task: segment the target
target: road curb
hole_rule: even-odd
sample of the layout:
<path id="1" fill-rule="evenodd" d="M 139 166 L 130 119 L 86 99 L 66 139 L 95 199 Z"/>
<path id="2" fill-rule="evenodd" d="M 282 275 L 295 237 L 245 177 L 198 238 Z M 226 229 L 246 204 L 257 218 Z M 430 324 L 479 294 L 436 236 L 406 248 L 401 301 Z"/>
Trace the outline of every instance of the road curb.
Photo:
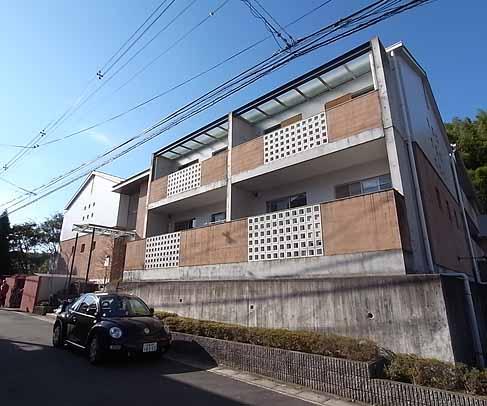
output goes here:
<path id="1" fill-rule="evenodd" d="M 315 392 L 303 387 L 296 385 L 285 384 L 281 382 L 275 381 L 268 378 L 232 369 L 225 366 L 209 367 L 188 358 L 179 356 L 170 352 L 164 356 L 173 361 L 185 364 L 192 367 L 201 368 L 208 372 L 223 376 L 265 389 L 269 390 L 316 405 L 333 406 L 352 406 L 363 405 L 362 403 L 354 402 L 346 400 L 335 398 L 328 394 Z"/>

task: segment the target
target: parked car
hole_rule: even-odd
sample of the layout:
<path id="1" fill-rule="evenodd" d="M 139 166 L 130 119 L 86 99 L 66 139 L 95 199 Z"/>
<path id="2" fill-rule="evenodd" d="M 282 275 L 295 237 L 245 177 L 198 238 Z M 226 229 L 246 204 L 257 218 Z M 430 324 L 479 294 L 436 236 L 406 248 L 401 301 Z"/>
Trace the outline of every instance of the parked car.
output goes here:
<path id="1" fill-rule="evenodd" d="M 143 300 L 133 295 L 105 293 L 88 293 L 81 296 L 73 303 L 65 303 L 57 314 L 53 330 L 52 342 L 54 347 L 62 348 L 66 345 L 82 349 L 86 351 L 92 364 L 100 363 L 109 354 L 134 354 L 138 353 L 147 354 L 157 357 L 167 350 L 171 342 L 171 335 L 162 322 L 154 316 L 154 311 L 145 304 Z"/>

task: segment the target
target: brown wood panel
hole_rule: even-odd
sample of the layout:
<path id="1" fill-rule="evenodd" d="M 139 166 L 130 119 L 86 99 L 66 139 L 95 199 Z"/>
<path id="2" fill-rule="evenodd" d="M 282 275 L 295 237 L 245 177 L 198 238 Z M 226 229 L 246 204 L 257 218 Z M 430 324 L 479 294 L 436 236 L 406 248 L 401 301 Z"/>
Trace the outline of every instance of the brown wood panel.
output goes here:
<path id="1" fill-rule="evenodd" d="M 124 270 L 139 270 L 144 269 L 145 253 L 145 249 L 146 243 L 145 239 L 139 239 L 141 240 L 128 241 L 126 245 L 125 261 Z"/>
<path id="2" fill-rule="evenodd" d="M 247 222 L 245 219 L 186 231 L 181 232 L 180 255 L 180 266 L 191 266 L 243 262 L 247 262 L 248 248 Z"/>
<path id="3" fill-rule="evenodd" d="M 158 201 L 167 197 L 167 185 L 168 179 L 167 175 L 152 181 L 150 186 L 150 190 L 149 203 L 153 203 Z"/>
<path id="4" fill-rule="evenodd" d="M 337 105 L 339 106 L 326 109 L 328 137 L 329 142 L 333 142 L 353 135 L 369 129 L 382 127 L 381 113 L 378 93 L 374 91 Z"/>
<path id="5" fill-rule="evenodd" d="M 292 124 L 302 120 L 302 114 L 300 113 L 285 120 L 281 121 L 280 126 L 281 124 L 281 128 Z"/>
<path id="6" fill-rule="evenodd" d="M 353 94 L 349 93 L 330 101 L 326 103 L 325 104 L 325 109 L 329 109 L 337 106 L 345 102 L 352 100 L 352 95 Z"/>
<path id="7" fill-rule="evenodd" d="M 459 260 L 458 257 L 470 257 L 467 243 L 465 230 L 461 215 L 461 210 L 456 201 L 431 164 L 428 159 L 419 146 L 415 143 L 414 151 L 418 173 L 428 232 L 433 258 L 435 263 L 449 269 L 462 272 L 472 273 L 472 263 L 469 259 Z"/>
<path id="8" fill-rule="evenodd" d="M 232 175 L 247 171 L 263 165 L 264 161 L 264 146 L 263 137 L 261 136 L 239 145 L 232 149 Z"/>
<path id="9" fill-rule="evenodd" d="M 397 213 L 394 191 L 390 190 L 351 198 L 343 199 L 327 203 L 321 204 L 324 236 L 325 255 L 332 255 L 372 251 L 402 249 L 401 237 Z"/>
<path id="10" fill-rule="evenodd" d="M 221 181 L 225 179 L 227 175 L 227 151 L 218 154 L 208 159 L 201 162 L 201 185 L 206 185 L 214 182 Z"/>

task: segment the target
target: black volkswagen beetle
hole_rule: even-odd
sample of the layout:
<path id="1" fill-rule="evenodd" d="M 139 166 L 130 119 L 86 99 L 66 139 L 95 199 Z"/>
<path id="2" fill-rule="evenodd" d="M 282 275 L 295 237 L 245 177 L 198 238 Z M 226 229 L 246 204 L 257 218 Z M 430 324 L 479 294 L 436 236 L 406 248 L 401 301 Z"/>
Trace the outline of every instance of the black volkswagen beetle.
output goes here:
<path id="1" fill-rule="evenodd" d="M 87 351 L 91 363 L 96 364 L 102 361 L 108 353 L 122 353 L 126 354 L 141 353 L 147 353 L 157 357 L 166 351 L 171 341 L 171 335 L 162 322 L 153 316 L 153 311 L 139 298 L 132 295 L 105 293 L 89 293 L 83 295 L 71 304 L 63 305 L 58 314 L 53 329 L 53 347 L 62 348 L 67 344 Z"/>

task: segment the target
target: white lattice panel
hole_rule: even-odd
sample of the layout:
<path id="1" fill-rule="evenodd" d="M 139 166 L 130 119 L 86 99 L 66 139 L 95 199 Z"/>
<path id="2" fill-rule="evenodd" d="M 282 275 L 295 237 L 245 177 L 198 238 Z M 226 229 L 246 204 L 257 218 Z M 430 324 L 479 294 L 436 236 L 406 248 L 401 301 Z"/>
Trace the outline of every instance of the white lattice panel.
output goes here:
<path id="1" fill-rule="evenodd" d="M 154 269 L 171 267 L 175 267 L 179 266 L 180 233 L 180 232 L 171 233 L 152 237 L 146 239 L 145 269 Z"/>
<path id="2" fill-rule="evenodd" d="M 264 135 L 264 163 L 266 164 L 276 160 L 284 158 L 318 146 L 328 142 L 325 112 L 319 114 L 311 117 L 274 131 Z"/>
<path id="3" fill-rule="evenodd" d="M 173 173 L 168 176 L 167 195 L 170 196 L 176 194 L 199 187 L 201 184 L 201 166 L 199 162 L 188 167 Z"/>
<path id="4" fill-rule="evenodd" d="M 296 258 L 318 256 L 323 255 L 323 241 L 321 221 L 321 213 L 319 205 L 301 207 L 248 218 L 248 257 L 249 261 L 257 261 Z"/>

